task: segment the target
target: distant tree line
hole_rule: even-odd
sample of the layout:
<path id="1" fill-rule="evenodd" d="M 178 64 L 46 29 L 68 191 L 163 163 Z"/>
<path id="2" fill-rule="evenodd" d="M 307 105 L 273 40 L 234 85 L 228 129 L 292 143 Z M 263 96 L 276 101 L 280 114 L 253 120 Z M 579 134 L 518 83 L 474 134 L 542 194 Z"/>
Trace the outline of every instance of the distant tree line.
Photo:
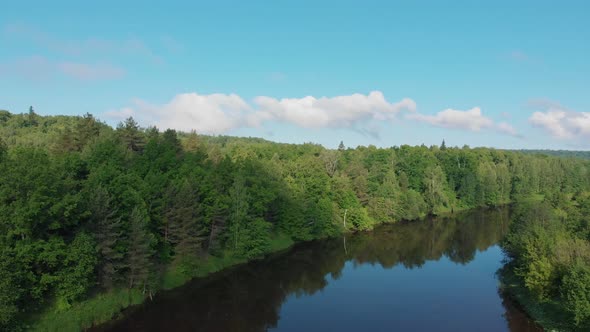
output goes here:
<path id="1" fill-rule="evenodd" d="M 590 151 L 563 150 L 535 150 L 527 149 L 525 150 L 517 150 L 524 153 L 533 154 L 539 154 L 552 156 L 563 157 L 579 158 L 586 159 L 590 159 Z"/>

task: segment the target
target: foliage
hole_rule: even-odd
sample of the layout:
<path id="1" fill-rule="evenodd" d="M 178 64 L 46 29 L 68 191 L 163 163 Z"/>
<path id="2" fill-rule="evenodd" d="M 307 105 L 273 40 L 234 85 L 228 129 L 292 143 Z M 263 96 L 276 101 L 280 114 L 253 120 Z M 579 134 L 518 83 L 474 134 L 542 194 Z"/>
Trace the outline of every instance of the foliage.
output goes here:
<path id="1" fill-rule="evenodd" d="M 41 311 L 49 315 L 81 315 L 84 328 L 99 319 L 83 311 L 97 303 L 114 306 L 118 309 L 100 309 L 102 319 L 108 319 L 122 306 L 101 300 L 101 295 L 127 291 L 149 297 L 160 288 L 178 284 L 190 278 L 257 257 L 297 241 L 333 236 L 342 232 L 368 230 L 381 223 L 441 214 L 479 206 L 495 206 L 533 195 L 544 195 L 559 213 L 540 209 L 535 214 L 543 223 L 538 228 L 521 228 L 525 241 L 511 241 L 507 246 L 520 263 L 518 271 L 542 300 L 564 293 L 580 321 L 585 320 L 584 295 L 559 286 L 557 281 L 566 280 L 573 285 L 586 277 L 581 272 L 568 270 L 570 263 L 580 259 L 586 264 L 589 251 L 586 244 L 590 230 L 583 216 L 590 214 L 589 198 L 580 193 L 590 190 L 590 162 L 579 159 L 566 159 L 498 150 L 431 146 L 378 148 L 370 147 L 346 148 L 342 142 L 337 150 L 328 150 L 316 144 L 279 144 L 255 138 L 215 137 L 142 127 L 131 117 L 113 129 L 88 114 L 81 117 L 57 116 L 40 116 L 32 108 L 25 114 L 0 113 L 0 327 L 13 326 Z"/>
<path id="2" fill-rule="evenodd" d="M 563 277 L 562 292 L 567 310 L 573 314 L 575 324 L 580 325 L 584 323 L 587 323 L 590 317 L 590 266 L 582 262 L 578 261 L 571 266 Z"/>
<path id="3" fill-rule="evenodd" d="M 560 193 L 553 193 L 540 203 L 523 203 L 516 213 L 516 222 L 511 225 L 511 229 L 503 244 L 503 248 L 511 259 L 509 266 L 512 272 L 527 293 L 518 297 L 526 299 L 527 307 L 533 308 L 553 307 L 549 312 L 563 312 L 568 314 L 566 321 L 572 322 L 566 329 L 587 329 L 590 325 L 590 244 L 588 235 L 589 227 L 587 210 L 590 206 L 587 193 L 580 192 L 573 195 L 564 195 Z"/>

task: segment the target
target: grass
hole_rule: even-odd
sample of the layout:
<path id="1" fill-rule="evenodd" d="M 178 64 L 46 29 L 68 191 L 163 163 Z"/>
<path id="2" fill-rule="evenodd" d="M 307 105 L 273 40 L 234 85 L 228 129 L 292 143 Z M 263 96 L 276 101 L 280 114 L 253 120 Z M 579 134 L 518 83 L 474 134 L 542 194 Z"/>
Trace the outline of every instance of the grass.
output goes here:
<path id="1" fill-rule="evenodd" d="M 134 290 L 120 289 L 105 293 L 99 294 L 89 299 L 75 304 L 65 310 L 60 311 L 56 309 L 57 305 L 52 306 L 32 319 L 33 324 L 24 327 L 26 330 L 37 331 L 57 331 L 61 332 L 78 331 L 85 329 L 97 324 L 108 321 L 114 318 L 125 308 L 132 305 L 142 303 L 145 297 L 140 290 Z"/>
<path id="2" fill-rule="evenodd" d="M 243 258 L 239 258 L 235 257 L 230 254 L 225 254 L 220 257 L 215 256 L 211 256 L 206 260 L 202 261 L 195 269 L 189 273 L 180 267 L 176 266 L 170 266 L 165 272 L 163 276 L 162 287 L 165 290 L 176 288 L 184 284 L 194 278 L 207 276 L 207 275 L 235 265 L 247 262 L 247 260 Z"/>
<path id="3" fill-rule="evenodd" d="M 270 252 L 274 252 L 284 250 L 292 246 L 295 242 L 288 236 L 283 234 L 279 234 L 271 239 L 270 248 Z"/>
<path id="4" fill-rule="evenodd" d="M 147 298 L 141 291 L 137 290 L 120 289 L 105 293 L 101 293 L 84 301 L 79 302 L 64 310 L 58 310 L 57 302 L 42 312 L 30 317 L 24 329 L 34 331 L 57 331 L 61 332 L 80 331 L 114 319 L 120 314 L 122 310 L 130 306 L 142 303 Z M 202 261 L 196 268 L 189 273 L 178 267 L 171 266 L 164 274 L 161 287 L 165 290 L 179 287 L 194 278 L 203 277 L 235 265 L 246 263 L 247 259 L 233 256 L 230 252 L 225 252 L 220 256 L 211 256 L 207 259 Z M 292 246 L 294 242 L 288 235 L 278 234 L 272 238 L 266 254 L 282 251 Z"/>
<path id="5" fill-rule="evenodd" d="M 499 270 L 500 289 L 511 298 L 519 304 L 530 317 L 547 331 L 577 331 L 571 322 L 571 316 L 563 310 L 561 305 L 558 301 L 551 299 L 546 301 L 540 302 L 528 291 L 519 277 L 515 275 L 509 265 L 508 265 Z"/>

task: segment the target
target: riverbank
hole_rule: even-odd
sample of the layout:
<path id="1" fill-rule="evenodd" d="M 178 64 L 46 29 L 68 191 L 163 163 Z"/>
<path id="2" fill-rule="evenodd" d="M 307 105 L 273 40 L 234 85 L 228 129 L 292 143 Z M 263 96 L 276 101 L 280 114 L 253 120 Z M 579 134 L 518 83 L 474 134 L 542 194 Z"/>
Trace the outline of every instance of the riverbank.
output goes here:
<path id="1" fill-rule="evenodd" d="M 131 306 L 140 304 L 150 298 L 139 290 L 117 289 L 110 292 L 102 293 L 83 301 L 74 304 L 66 309 L 59 309 L 57 304 L 51 305 L 44 311 L 29 318 L 25 328 L 34 331 L 80 331 L 118 318 L 125 309 Z M 169 290 L 183 285 L 194 278 L 201 278 L 228 268 L 248 263 L 248 259 L 234 256 L 229 253 L 219 256 L 210 256 L 199 265 L 197 269 L 190 274 L 184 273 L 180 268 L 170 268 L 165 271 L 162 279 L 161 290 Z M 292 247 L 296 242 L 287 236 L 279 234 L 273 237 L 268 250 L 260 259 L 277 253 Z M 452 210 L 439 212 L 437 216 L 442 217 L 465 213 L 476 208 L 456 207 Z M 539 200 L 541 196 L 526 198 L 532 200 Z M 422 220 L 425 216 L 416 220 Z M 375 226 L 383 223 L 376 223 Z"/>
<path id="2" fill-rule="evenodd" d="M 491 331 L 505 331 L 508 321 L 514 326 L 535 326 L 516 306 L 505 306 L 505 298 L 499 296 L 495 274 L 504 256 L 497 246 L 508 228 L 510 207 L 490 209 L 480 209 L 450 217 L 382 224 L 377 225 L 373 231 L 347 234 L 345 244 L 342 236 L 298 243 L 291 249 L 262 260 L 227 269 L 204 278 L 197 278 L 178 288 L 161 293 L 153 300 L 126 310 L 122 318 L 97 327 L 91 332 L 130 332 L 186 330 L 223 331 L 242 330 L 246 331 L 285 330 L 315 331 L 329 326 L 342 332 L 365 331 L 471 331 L 483 327 Z M 511 331 L 543 332 L 539 329 L 532 330 L 515 329 Z M 352 305 L 347 299 L 354 299 L 354 303 L 361 303 L 362 307 Z"/>
<path id="3" fill-rule="evenodd" d="M 514 274 L 512 265 L 509 262 L 498 271 L 498 277 L 500 284 L 500 291 L 512 300 L 533 320 L 547 331 L 562 331 L 560 332 L 576 331 L 575 327 L 571 324 L 566 323 L 571 317 L 562 309 L 563 307 L 560 303 L 553 299 L 542 302 L 537 301 L 524 285 L 523 280 Z"/>
<path id="4" fill-rule="evenodd" d="M 137 289 L 116 289 L 109 292 L 99 294 L 86 300 L 78 302 L 66 309 L 59 309 L 58 304 L 53 304 L 42 312 L 29 317 L 23 328 L 31 331 L 72 332 L 81 331 L 117 318 L 128 307 L 140 304 L 149 299 L 148 295 Z M 212 255 L 202 262 L 192 274 L 187 274 L 177 268 L 169 268 L 164 274 L 162 281 L 162 290 L 168 290 L 178 287 L 195 278 L 204 277 L 228 268 L 249 262 L 246 258 L 235 257 L 227 254 L 220 257 Z M 260 259 L 288 249 L 296 243 L 290 237 L 280 234 L 273 237 L 268 250 Z"/>

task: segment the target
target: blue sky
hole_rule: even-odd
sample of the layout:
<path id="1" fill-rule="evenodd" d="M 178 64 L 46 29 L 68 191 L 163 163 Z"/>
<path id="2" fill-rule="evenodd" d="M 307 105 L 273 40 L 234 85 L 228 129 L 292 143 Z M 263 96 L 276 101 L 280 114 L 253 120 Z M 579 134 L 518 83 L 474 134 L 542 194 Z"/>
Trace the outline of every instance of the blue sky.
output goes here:
<path id="1" fill-rule="evenodd" d="M 113 125 L 129 114 L 146 124 L 204 133 L 262 137 L 279 142 L 316 142 L 334 148 L 342 139 L 347 146 L 366 145 L 439 144 L 444 138 L 448 145 L 488 146 L 506 148 L 590 149 L 590 1 L 335 1 L 170 1 L 153 4 L 143 1 L 104 1 L 90 6 L 79 1 L 21 2 L 4 3 L 0 16 L 0 108 L 19 113 L 33 105 L 39 114 L 81 114 L 89 112 Z"/>

